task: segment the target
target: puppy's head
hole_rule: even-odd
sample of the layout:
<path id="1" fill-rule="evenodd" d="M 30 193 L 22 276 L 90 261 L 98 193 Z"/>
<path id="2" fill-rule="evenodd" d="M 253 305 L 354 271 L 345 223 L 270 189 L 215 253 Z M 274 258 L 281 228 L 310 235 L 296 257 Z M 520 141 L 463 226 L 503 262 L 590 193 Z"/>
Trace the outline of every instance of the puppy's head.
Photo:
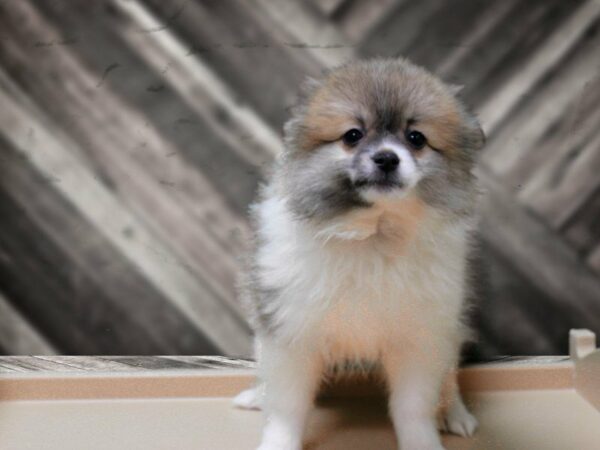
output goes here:
<path id="1" fill-rule="evenodd" d="M 476 120 L 455 96 L 452 89 L 425 70 L 404 60 L 372 60 L 352 63 L 333 70 L 322 79 L 307 82 L 304 94 L 285 128 L 286 152 L 283 160 L 284 181 L 293 210 L 303 217 L 327 219 L 355 208 L 367 207 L 379 201 L 402 197 L 413 192 L 426 203 L 446 210 L 461 210 L 474 189 L 471 172 L 475 153 L 483 144 L 483 134 Z"/>

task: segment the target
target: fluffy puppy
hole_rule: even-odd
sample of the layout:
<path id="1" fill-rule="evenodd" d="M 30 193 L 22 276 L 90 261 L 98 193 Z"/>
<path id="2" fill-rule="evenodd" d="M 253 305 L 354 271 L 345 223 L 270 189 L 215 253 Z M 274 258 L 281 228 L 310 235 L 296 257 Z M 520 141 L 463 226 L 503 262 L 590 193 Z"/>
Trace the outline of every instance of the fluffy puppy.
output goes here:
<path id="1" fill-rule="evenodd" d="M 390 391 L 389 406 L 401 450 L 442 450 L 434 415 L 444 383 L 451 396 L 443 423 L 449 431 L 469 436 L 478 424 L 463 405 L 454 375 L 462 343 L 469 334 L 464 319 L 467 290 L 466 270 L 477 195 L 476 181 L 473 174 L 474 157 L 485 141 L 478 123 L 454 95 L 453 89 L 420 67 L 402 59 L 386 60 L 381 59 L 351 63 L 331 71 L 321 81 L 309 80 L 298 106 L 285 126 L 285 150 L 278 160 L 269 183 L 261 190 L 261 198 L 251 209 L 257 237 L 242 292 L 255 328 L 260 385 L 239 395 L 235 403 L 245 407 L 263 407 L 267 417 L 260 450 L 300 450 L 304 425 L 323 374 L 334 364 L 350 360 L 380 362 Z"/>

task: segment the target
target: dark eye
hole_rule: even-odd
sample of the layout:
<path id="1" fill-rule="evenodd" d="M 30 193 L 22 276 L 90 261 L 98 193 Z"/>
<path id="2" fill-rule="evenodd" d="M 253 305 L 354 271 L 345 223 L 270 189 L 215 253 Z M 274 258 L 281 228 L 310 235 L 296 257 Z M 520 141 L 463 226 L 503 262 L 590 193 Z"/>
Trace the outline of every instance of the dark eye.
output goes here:
<path id="1" fill-rule="evenodd" d="M 421 132 L 413 130 L 414 131 L 408 131 L 406 135 L 406 138 L 410 145 L 415 149 L 422 149 L 425 145 L 427 141 L 426 137 L 421 133 Z"/>
<path id="2" fill-rule="evenodd" d="M 351 129 L 345 133 L 342 137 L 343 142 L 347 145 L 351 146 L 356 144 L 357 143 L 362 139 L 363 135 L 363 133 L 358 129 Z"/>

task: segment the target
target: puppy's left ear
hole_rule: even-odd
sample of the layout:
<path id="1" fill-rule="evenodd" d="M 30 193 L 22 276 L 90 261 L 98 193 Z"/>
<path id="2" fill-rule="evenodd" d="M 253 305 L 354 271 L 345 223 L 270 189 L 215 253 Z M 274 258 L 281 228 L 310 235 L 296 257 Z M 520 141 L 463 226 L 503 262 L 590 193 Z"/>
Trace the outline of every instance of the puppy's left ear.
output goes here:
<path id="1" fill-rule="evenodd" d="M 461 113 L 463 121 L 462 140 L 463 147 L 472 151 L 477 151 L 484 147 L 486 138 L 482 128 L 476 116 L 461 101 Z"/>
<path id="2" fill-rule="evenodd" d="M 477 118 L 473 115 L 471 115 L 471 129 L 469 135 L 469 141 L 468 145 L 472 148 L 477 151 L 481 149 L 485 146 L 486 141 L 486 137 L 484 132 Z"/>
<path id="3" fill-rule="evenodd" d="M 449 86 L 448 84 L 448 89 L 452 95 L 456 96 L 457 95 L 461 93 L 464 88 L 464 85 L 454 84 L 450 84 Z"/>

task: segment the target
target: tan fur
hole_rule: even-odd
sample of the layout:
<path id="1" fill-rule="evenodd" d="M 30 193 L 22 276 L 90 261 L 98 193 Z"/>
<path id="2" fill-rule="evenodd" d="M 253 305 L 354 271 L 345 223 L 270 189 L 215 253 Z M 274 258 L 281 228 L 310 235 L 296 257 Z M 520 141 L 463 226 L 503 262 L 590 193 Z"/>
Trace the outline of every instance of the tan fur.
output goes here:
<path id="1" fill-rule="evenodd" d="M 374 94 L 378 87 L 367 67 L 348 67 L 347 70 L 334 72 L 323 80 L 310 97 L 305 113 L 303 142 L 302 149 L 311 150 L 324 143 L 339 140 L 348 129 L 364 125 L 368 134 L 374 132 L 371 102 Z M 464 125 L 460 106 L 448 88 L 422 70 L 413 70 L 386 74 L 391 85 L 395 86 L 394 93 L 404 93 L 393 98 L 398 110 L 404 111 L 405 117 L 415 121 L 412 127 L 424 133 L 432 147 L 447 154 L 451 157 L 460 152 L 460 134 Z M 406 123 L 400 131 L 406 129 Z M 405 86 L 411 86 L 408 91 Z"/>

